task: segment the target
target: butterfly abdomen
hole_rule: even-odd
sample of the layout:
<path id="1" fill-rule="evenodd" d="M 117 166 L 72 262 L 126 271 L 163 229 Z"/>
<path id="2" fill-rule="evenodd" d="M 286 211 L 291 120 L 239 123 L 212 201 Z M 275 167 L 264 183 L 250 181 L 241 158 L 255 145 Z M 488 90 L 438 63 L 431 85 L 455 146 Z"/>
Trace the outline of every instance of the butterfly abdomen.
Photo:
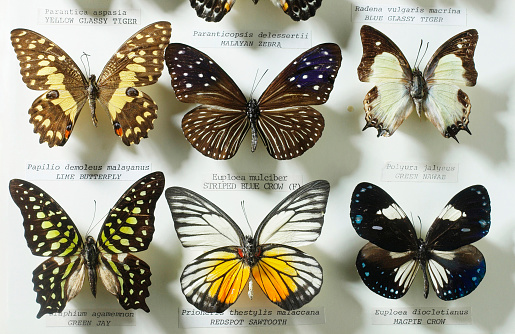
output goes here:
<path id="1" fill-rule="evenodd" d="M 98 99 L 99 95 L 99 91 L 95 75 L 91 75 L 88 81 L 88 88 L 87 88 L 89 104 L 91 112 L 92 120 L 96 128 L 97 125 L 96 110 L 96 100 Z"/>
<path id="2" fill-rule="evenodd" d="M 251 132 L 251 151 L 254 152 L 257 146 L 257 122 L 260 113 L 259 106 L 258 102 L 254 99 L 249 99 L 251 100 L 247 102 L 246 108 L 246 112 L 248 120 L 250 124 Z"/>
<path id="3" fill-rule="evenodd" d="M 420 116 L 423 108 L 422 104 L 426 97 L 428 92 L 427 84 L 422 73 L 418 68 L 413 68 L 413 77 L 410 88 L 410 94 L 414 101 L 416 106 L 417 114 Z"/>
<path id="4" fill-rule="evenodd" d="M 83 255 L 86 261 L 86 265 L 88 272 L 88 279 L 90 287 L 92 294 L 96 297 L 97 274 L 98 260 L 99 252 L 95 241 L 93 237 L 89 236 L 86 239 L 86 243 L 83 251 Z"/>

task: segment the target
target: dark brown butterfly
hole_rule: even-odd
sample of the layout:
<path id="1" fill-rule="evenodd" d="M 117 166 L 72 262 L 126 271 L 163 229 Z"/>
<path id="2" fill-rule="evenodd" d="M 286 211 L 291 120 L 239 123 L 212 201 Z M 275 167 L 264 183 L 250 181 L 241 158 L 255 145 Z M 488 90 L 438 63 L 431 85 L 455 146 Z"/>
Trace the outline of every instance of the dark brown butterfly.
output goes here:
<path id="1" fill-rule="evenodd" d="M 341 63 L 341 51 L 338 45 L 331 43 L 317 45 L 303 53 L 291 62 L 272 82 L 258 100 L 253 99 L 247 100 L 239 88 L 220 66 L 204 53 L 188 45 L 172 43 L 166 49 L 165 58 L 172 80 L 172 86 L 179 101 L 190 103 L 200 103 L 201 105 L 187 113 L 182 120 L 183 131 L 188 141 L 201 153 L 214 159 L 228 159 L 234 156 L 250 128 L 252 137 L 252 152 L 256 148 L 258 135 L 262 139 L 269 154 L 276 159 L 290 159 L 299 156 L 314 145 L 321 135 L 324 127 L 323 115 L 309 105 L 325 104 L 329 96 Z"/>
<path id="2" fill-rule="evenodd" d="M 163 52 L 169 41 L 171 33 L 171 23 L 163 21 L 148 25 L 129 38 L 110 59 L 97 79 L 93 74 L 87 79 L 77 65 L 64 50 L 47 38 L 36 32 L 25 29 L 16 29 L 11 32 L 11 40 L 19 61 L 23 80 L 29 89 L 48 90 L 35 100 L 29 110 L 30 121 L 34 126 L 34 131 L 40 135 L 40 143 L 47 142 L 49 147 L 62 146 L 66 143 L 73 130 L 76 121 L 85 103 L 89 100 L 93 123 L 97 124 L 95 109 L 97 98 L 109 115 L 115 132 L 126 145 L 137 144 L 144 138 L 153 127 L 153 122 L 157 117 L 157 106 L 148 95 L 135 88 L 156 83 L 163 69 Z"/>
<path id="3" fill-rule="evenodd" d="M 209 22 L 218 22 L 230 11 L 236 0 L 190 0 L 191 5 L 196 11 L 198 16 Z M 271 0 L 295 21 L 306 20 L 315 15 L 317 9 L 321 6 L 322 0 Z M 256 4 L 257 4 L 259 0 L 251 0 Z"/>
<path id="4" fill-rule="evenodd" d="M 456 134 L 462 129 L 470 134 L 468 127 L 471 106 L 470 101 L 466 93 L 461 90 L 459 86 L 475 86 L 477 77 L 473 57 L 479 34 L 473 29 L 462 32 L 446 41 L 433 55 L 422 73 L 416 65 L 412 70 L 404 55 L 394 42 L 381 32 L 365 24 L 361 29 L 361 36 L 363 47 L 363 55 L 358 68 L 358 76 L 360 81 L 377 83 L 369 92 L 364 99 L 366 125 L 363 130 L 374 126 L 378 131 L 378 136 L 391 136 L 415 108 L 419 116 L 423 113 L 437 128 L 445 138 L 453 137 L 457 141 Z"/>

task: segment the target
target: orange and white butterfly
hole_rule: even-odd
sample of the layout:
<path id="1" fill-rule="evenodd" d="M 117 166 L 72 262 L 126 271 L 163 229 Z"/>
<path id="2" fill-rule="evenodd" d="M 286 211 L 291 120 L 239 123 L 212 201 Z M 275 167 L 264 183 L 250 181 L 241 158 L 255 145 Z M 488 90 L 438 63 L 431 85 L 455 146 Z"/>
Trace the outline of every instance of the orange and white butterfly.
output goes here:
<path id="1" fill-rule="evenodd" d="M 312 300 L 320 291 L 323 279 L 322 268 L 316 259 L 295 248 L 313 242 L 319 237 L 322 227 L 330 186 L 326 180 L 318 180 L 307 184 L 297 189 L 280 202 L 264 219 L 259 226 L 254 237 L 245 235 L 234 221 L 224 212 L 209 200 L 190 190 L 179 187 L 168 188 L 165 193 L 171 212 L 177 234 L 183 246 L 208 250 L 185 267 L 180 279 L 182 290 L 188 301 L 201 311 L 221 313 L 235 303 L 249 280 L 251 274 L 266 296 L 274 303 L 286 310 L 298 309 Z M 253 295 L 250 281 L 249 286 L 249 296 Z"/>

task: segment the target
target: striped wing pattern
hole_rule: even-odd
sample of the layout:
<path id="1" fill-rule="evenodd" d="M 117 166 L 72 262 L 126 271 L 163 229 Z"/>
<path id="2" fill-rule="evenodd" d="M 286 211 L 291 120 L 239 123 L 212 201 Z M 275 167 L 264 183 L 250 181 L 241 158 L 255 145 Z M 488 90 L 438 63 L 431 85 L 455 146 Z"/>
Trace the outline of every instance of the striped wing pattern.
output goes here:
<path id="1" fill-rule="evenodd" d="M 252 135 L 252 143 L 251 150 L 254 151 L 257 144 L 257 136 L 261 137 L 270 155 L 276 159 L 291 159 L 301 155 L 315 144 L 321 136 L 324 128 L 323 116 L 308 105 L 318 105 L 326 102 L 332 90 L 341 62 L 341 50 L 336 44 L 330 43 L 317 45 L 298 56 L 276 77 L 258 100 L 251 99 L 247 101 L 240 89 L 223 69 L 207 55 L 192 47 L 183 44 L 173 43 L 166 48 L 165 59 L 172 81 L 172 86 L 179 101 L 203 104 L 184 115 L 182 123 L 183 132 L 190 144 L 201 153 L 214 159 L 229 159 L 233 157 L 250 128 Z"/>
<path id="2" fill-rule="evenodd" d="M 152 239 L 155 203 L 164 189 L 164 176 L 160 171 L 145 176 L 128 189 L 108 215 L 100 232 L 96 247 L 99 250 L 91 254 L 94 260 L 90 263 L 90 257 L 83 240 L 71 219 L 56 201 L 42 189 L 29 182 L 17 179 L 11 180 L 9 185 L 11 196 L 19 208 L 24 219 L 25 237 L 30 250 L 35 255 L 49 257 L 33 271 L 34 290 L 37 294 L 36 300 L 41 306 L 37 317 L 62 311 L 69 300 L 73 299 L 81 290 L 87 268 L 94 266 L 89 273 L 90 287 L 94 295 L 96 290 L 96 274 L 100 277 L 109 292 L 116 296 L 123 308 L 141 308 L 148 312 L 148 307 L 145 302 L 150 284 L 150 268 L 146 263 L 129 253 L 145 250 Z"/>
<path id="3" fill-rule="evenodd" d="M 22 79 L 30 89 L 48 90 L 35 100 L 29 110 L 30 121 L 34 126 L 34 131 L 40 135 L 40 143 L 47 142 L 50 147 L 64 145 L 69 138 L 85 102 L 89 97 L 93 123 L 96 125 L 95 105 L 97 97 L 111 119 L 115 133 L 119 136 L 126 145 L 137 144 L 153 127 L 153 122 L 156 117 L 157 106 L 149 96 L 134 87 L 154 84 L 160 76 L 163 66 L 163 57 L 164 49 L 169 43 L 171 28 L 169 22 L 156 22 L 140 30 L 125 42 L 107 63 L 97 81 L 94 76 L 86 78 L 77 65 L 66 52 L 50 40 L 39 33 L 26 29 L 14 29 L 11 33 L 11 40 L 21 67 Z"/>
<path id="4" fill-rule="evenodd" d="M 184 247 L 192 247 L 208 250 L 185 267 L 181 277 L 181 286 L 186 299 L 198 309 L 208 312 L 222 312 L 235 302 L 248 282 L 251 272 L 254 279 L 272 302 L 287 310 L 297 309 L 309 302 L 320 290 L 322 283 L 322 268 L 314 258 L 291 246 L 308 244 L 316 240 L 320 234 L 329 190 L 328 181 L 315 181 L 301 187 L 288 196 L 272 210 L 259 226 L 255 237 L 245 237 L 235 222 L 213 203 L 192 191 L 178 187 L 167 188 L 166 194 L 178 236 Z"/>

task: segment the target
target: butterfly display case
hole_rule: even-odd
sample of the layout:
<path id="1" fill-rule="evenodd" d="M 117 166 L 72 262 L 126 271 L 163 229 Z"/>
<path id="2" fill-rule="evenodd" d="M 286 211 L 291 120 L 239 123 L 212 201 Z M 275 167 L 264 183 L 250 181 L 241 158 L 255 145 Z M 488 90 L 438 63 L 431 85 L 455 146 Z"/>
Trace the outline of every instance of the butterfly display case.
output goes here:
<path id="1" fill-rule="evenodd" d="M 0 316 L 1 332 L 207 333 L 299 332 L 388 333 L 512 333 L 515 326 L 515 217 L 511 201 L 515 180 L 515 139 L 510 126 L 515 114 L 511 33 L 515 30 L 513 1 L 432 1 L 260 0 L 218 1 L 213 8 L 198 0 L 99 1 L 59 0 L 46 4 L 33 0 L 3 4 L 0 39 L 3 74 L 0 80 L 4 136 L 0 169 L 3 231 L 1 235 Z M 273 295 L 260 273 L 249 272 L 253 296 L 247 284 L 222 307 L 207 308 L 224 314 L 202 312 L 195 285 L 206 259 L 243 255 L 220 235 L 234 243 L 249 241 L 270 264 L 275 253 L 287 254 L 292 268 L 310 273 L 283 289 L 299 289 L 298 300 Z M 37 294 L 39 276 L 32 272 L 52 255 L 37 241 L 62 233 L 62 242 L 48 246 L 59 249 L 56 274 L 76 272 L 61 265 L 81 261 L 64 254 L 80 243 L 74 237 L 98 236 L 101 254 L 114 273 L 123 271 L 126 257 L 139 269 L 143 298 L 130 297 L 136 285 L 123 285 L 133 273 L 102 283 L 102 277 L 116 277 L 102 265 L 95 298 L 85 282 L 80 293 L 66 304 L 62 313 L 43 312 L 44 298 Z M 399 260 L 417 251 L 397 245 L 423 245 L 445 262 L 398 284 L 404 291 L 389 288 L 406 278 L 385 278 L 384 271 L 404 272 L 413 262 Z M 71 235 L 49 230 L 30 232 L 42 211 L 30 204 L 36 214 L 23 214 L 27 202 L 51 203 L 43 218 L 55 215 L 72 222 Z M 390 250 L 379 250 L 367 242 L 400 218 L 408 227 L 390 232 L 397 237 L 381 243 Z M 416 103 L 405 82 L 419 68 L 428 100 Z M 205 228 L 188 229 L 194 219 L 220 223 L 220 233 L 202 239 Z M 109 229 L 128 211 L 137 216 L 142 209 L 155 218 L 127 219 L 121 233 Z M 443 237 L 435 236 L 446 221 L 459 221 L 459 228 Z M 86 100 L 92 91 L 100 97 L 93 115 Z M 109 253 L 115 247 L 137 253 L 137 258 Z M 463 250 L 444 254 L 435 240 Z M 377 268 L 367 271 L 371 252 L 380 257 Z M 449 294 L 440 287 L 454 286 L 469 290 Z M 133 288 L 120 292 L 120 300 L 108 293 L 120 286 Z M 54 284 L 48 270 L 40 285 L 44 287 Z M 368 223 L 370 211 L 381 217 L 381 223 Z M 204 253 L 196 247 L 214 244 L 219 248 Z M 136 184 L 152 184 L 152 196 Z M 115 243 L 103 243 L 111 233 L 118 235 Z M 99 78 L 93 86 L 87 82 L 92 74 Z M 463 269 L 450 285 L 446 279 Z M 53 67 L 57 60 L 69 66 Z M 295 137 L 283 134 L 295 128 Z M 42 50 L 53 50 L 41 59 Z M 147 178 L 158 178 L 158 187 Z M 475 263 L 457 262 L 466 257 Z M 285 235 L 302 238 L 294 242 Z"/>

